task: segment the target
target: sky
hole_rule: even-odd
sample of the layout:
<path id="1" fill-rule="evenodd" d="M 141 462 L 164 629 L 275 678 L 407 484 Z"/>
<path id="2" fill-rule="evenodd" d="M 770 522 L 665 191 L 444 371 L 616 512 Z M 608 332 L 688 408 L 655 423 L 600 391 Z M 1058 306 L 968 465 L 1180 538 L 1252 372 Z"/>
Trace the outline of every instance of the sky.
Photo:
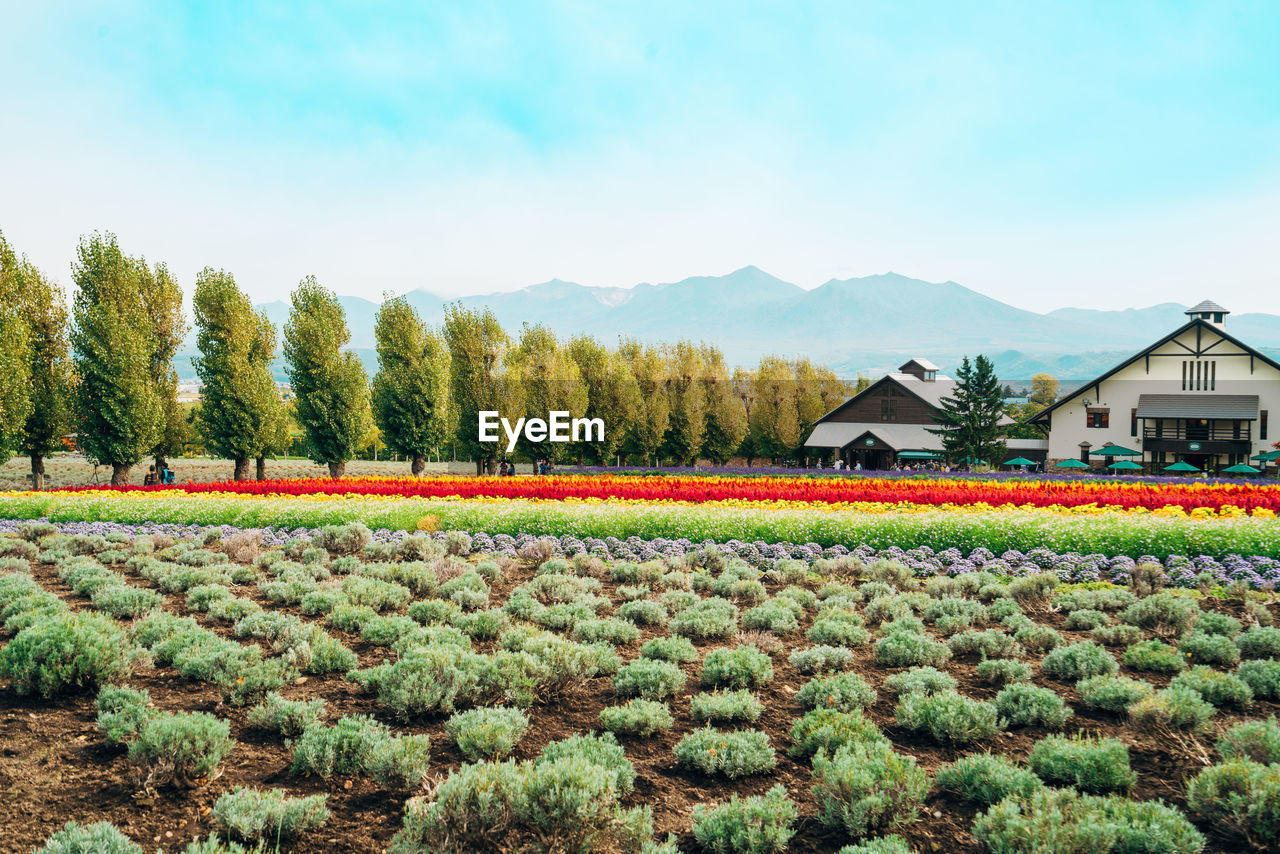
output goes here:
<path id="1" fill-rule="evenodd" d="M 308 273 L 339 293 L 367 296 L 423 288 L 446 296 L 509 290 L 554 278 L 610 287 L 720 274 L 751 264 L 801 286 L 890 271 L 933 281 L 953 280 L 1025 309 L 1118 308 L 1213 298 L 1236 311 L 1280 312 L 1280 6 L 1273 2 L 750 2 L 352 2 L 28 3 L 0 0 L 0 230 L 15 247 L 65 284 L 79 236 L 98 230 L 114 231 L 127 252 L 167 263 L 188 289 L 203 266 L 226 268 L 258 302 L 282 298 Z"/>

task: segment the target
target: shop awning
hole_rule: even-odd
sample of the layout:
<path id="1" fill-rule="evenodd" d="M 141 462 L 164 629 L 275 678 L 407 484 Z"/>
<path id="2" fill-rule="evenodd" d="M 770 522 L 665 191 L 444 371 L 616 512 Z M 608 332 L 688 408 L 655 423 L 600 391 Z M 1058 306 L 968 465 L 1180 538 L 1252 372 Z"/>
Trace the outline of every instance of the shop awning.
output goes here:
<path id="1" fill-rule="evenodd" d="M 921 460 L 939 460 L 943 457 L 938 453 L 926 451 L 902 451 L 897 454 L 898 459 Z"/>
<path id="2" fill-rule="evenodd" d="M 1222 395 L 1197 393 L 1182 394 L 1140 394 L 1136 415 L 1140 418 L 1203 419 L 1236 420 L 1258 420 L 1260 398 L 1256 395 Z"/>

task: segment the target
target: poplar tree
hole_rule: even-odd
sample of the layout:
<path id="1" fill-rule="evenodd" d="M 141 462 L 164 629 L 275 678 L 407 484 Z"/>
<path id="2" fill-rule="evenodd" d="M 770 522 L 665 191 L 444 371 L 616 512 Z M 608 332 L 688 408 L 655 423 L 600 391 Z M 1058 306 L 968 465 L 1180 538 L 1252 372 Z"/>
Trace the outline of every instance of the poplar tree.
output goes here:
<path id="1" fill-rule="evenodd" d="M 21 442 L 25 427 L 33 410 L 31 387 L 32 334 L 23 306 L 25 282 L 31 271 L 25 259 L 19 259 L 0 233 L 0 462 L 8 461 Z"/>
<path id="2" fill-rule="evenodd" d="M 374 417 L 387 447 L 394 452 L 411 458 L 411 472 L 416 477 L 424 471 L 426 455 L 437 451 L 447 438 L 450 426 L 449 373 L 450 367 L 449 354 L 441 338 L 425 325 L 417 312 L 403 296 L 385 300 L 377 313 L 375 330 L 379 369 L 372 382 L 372 401 Z"/>
<path id="3" fill-rule="evenodd" d="M 33 490 L 44 489 L 44 459 L 50 454 L 64 448 L 63 437 L 72 427 L 72 402 L 74 390 L 69 353 L 67 310 L 62 290 L 32 265 L 24 264 L 21 299 L 22 310 L 31 335 L 30 364 L 30 394 L 32 409 L 24 428 L 20 451 L 30 458 Z"/>
<path id="4" fill-rule="evenodd" d="M 192 362 L 203 384 L 202 402 L 197 418 L 205 444 L 216 456 L 234 460 L 234 480 L 248 479 L 250 459 L 263 459 L 278 431 L 278 424 L 282 417 L 280 400 L 270 370 L 270 363 L 275 355 L 275 331 L 265 314 L 255 311 L 248 296 L 238 288 L 231 273 L 207 267 L 197 275 L 193 300 L 199 355 Z"/>
<path id="5" fill-rule="evenodd" d="M 668 453 L 681 463 L 694 466 L 702 450 L 706 432 L 706 403 L 703 382 L 704 366 L 699 349 L 690 342 L 684 341 L 665 348 L 668 373 L 667 391 L 669 399 L 670 415 L 665 447 Z"/>
<path id="6" fill-rule="evenodd" d="M 586 417 L 590 419 L 600 418 L 604 424 L 604 436 L 601 442 L 579 442 L 575 448 L 578 458 L 587 457 L 602 465 L 608 465 L 615 460 L 619 448 L 632 429 L 641 406 L 639 387 L 626 361 L 618 354 L 612 352 L 590 336 L 582 335 L 570 340 L 567 350 L 577 366 L 587 393 Z"/>
<path id="7" fill-rule="evenodd" d="M 933 417 L 939 428 L 928 428 L 930 432 L 941 437 L 945 455 L 951 460 L 971 464 L 977 461 L 998 463 L 1006 451 L 1000 422 L 1003 415 L 1003 394 L 991 361 L 979 354 L 971 365 L 969 358 L 964 357 L 956 375 L 954 395 L 941 398 L 941 410 Z"/>
<path id="8" fill-rule="evenodd" d="M 155 446 L 151 450 L 158 473 L 167 467 L 167 458 L 180 453 L 190 436 L 189 425 L 177 400 L 178 377 L 173 365 L 173 359 L 186 333 L 185 319 L 182 313 L 182 290 L 163 263 L 147 266 L 145 259 L 138 258 L 140 295 L 150 334 L 150 361 L 152 378 L 160 395 L 161 411 Z"/>
<path id="9" fill-rule="evenodd" d="M 79 420 L 79 445 L 91 462 L 112 466 L 112 485 L 127 485 L 131 468 L 157 447 L 165 405 L 155 379 L 157 351 L 144 291 L 151 275 L 144 262 L 125 256 L 111 233 L 96 233 L 80 241 L 72 272 L 77 291 L 73 302 L 71 342 L 78 381 L 76 403 Z"/>
<path id="10" fill-rule="evenodd" d="M 351 340 L 344 311 L 333 293 L 319 285 L 313 276 L 307 276 L 293 293 L 290 317 L 284 329 L 284 352 L 289 380 L 296 403 L 296 417 L 303 430 L 307 456 L 315 462 L 328 465 L 331 478 L 342 478 L 346 463 L 365 442 L 373 428 L 368 380 L 362 365 L 355 353 L 341 349 Z"/>
<path id="11" fill-rule="evenodd" d="M 726 366 L 723 354 L 717 347 L 705 344 L 700 348 L 703 370 L 701 378 L 705 403 L 705 434 L 703 442 L 703 454 L 717 464 L 722 465 L 739 451 L 747 431 L 747 420 L 744 402 L 735 389 L 734 384 Z"/>
<path id="12" fill-rule="evenodd" d="M 523 409 L 522 390 L 503 373 L 504 358 L 510 345 L 510 339 L 490 310 L 474 311 L 454 302 L 446 307 L 444 333 L 450 357 L 450 389 L 457 415 L 456 438 L 458 448 L 476 460 L 477 474 L 495 471 L 497 455 L 505 451 L 505 439 L 500 436 L 500 443 L 479 442 L 479 411 L 498 411 L 502 417 L 515 418 Z"/>
<path id="13" fill-rule="evenodd" d="M 668 375 L 666 363 L 659 350 L 632 340 L 623 341 L 618 352 L 628 365 L 636 381 L 641 401 L 629 437 L 629 444 L 635 452 L 645 457 L 646 464 L 652 465 L 654 455 L 661 445 L 670 424 L 670 404 L 667 392 Z"/>
<path id="14" fill-rule="evenodd" d="M 542 324 L 525 324 L 515 347 L 508 354 L 510 376 L 518 381 L 524 405 L 523 413 L 526 418 L 548 419 L 551 411 L 568 412 L 571 419 L 584 417 L 588 407 L 588 395 L 577 364 L 561 346 L 553 332 Z M 562 462 L 568 455 L 570 448 L 568 443 L 550 442 L 532 443 L 522 437 L 519 448 L 532 458 L 541 457 L 556 463 Z"/>
<path id="15" fill-rule="evenodd" d="M 753 398 L 749 428 L 755 453 L 773 460 L 790 456 L 801 442 L 801 428 L 796 402 L 794 369 L 788 362 L 776 356 L 767 356 L 762 359 L 754 375 Z"/>

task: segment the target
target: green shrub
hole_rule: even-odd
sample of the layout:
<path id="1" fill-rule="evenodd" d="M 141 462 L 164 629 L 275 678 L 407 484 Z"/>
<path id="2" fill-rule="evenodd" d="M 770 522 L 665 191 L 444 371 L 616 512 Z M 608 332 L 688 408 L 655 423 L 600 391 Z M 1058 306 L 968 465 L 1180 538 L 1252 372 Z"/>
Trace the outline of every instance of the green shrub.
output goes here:
<path id="1" fill-rule="evenodd" d="M 1267 765 L 1245 760 L 1235 760 L 1203 769 L 1187 786 L 1187 804 L 1192 813 L 1216 827 L 1228 828 L 1242 834 L 1253 846 L 1273 848 L 1280 843 L 1280 765 Z"/>
<path id="2" fill-rule="evenodd" d="M 430 740 L 427 734 L 406 734 L 385 739 L 375 746 L 365 769 L 384 789 L 415 791 L 422 785 L 426 778 L 430 765 Z"/>
<path id="3" fill-rule="evenodd" d="M 801 673 L 812 674 L 844 669 L 850 666 L 853 661 L 853 654 L 847 647 L 839 647 L 820 645 L 802 649 L 794 650 L 789 657 L 789 663 Z"/>
<path id="4" fill-rule="evenodd" d="M 152 590 L 126 585 L 113 585 L 98 589 L 91 596 L 93 606 L 104 613 L 117 618 L 130 618 L 139 616 L 160 606 L 164 600 L 163 596 Z"/>
<path id="5" fill-rule="evenodd" d="M 1192 663 L 1205 665 L 1234 666 L 1241 660 L 1239 650 L 1231 638 L 1218 634 L 1206 634 L 1198 628 L 1185 636 L 1179 644 L 1179 649 Z"/>
<path id="6" fill-rule="evenodd" d="M 676 636 L 663 637 L 654 638 L 643 644 L 640 650 L 640 656 L 644 658 L 669 661 L 675 663 L 695 662 L 698 658 L 698 653 L 691 641 L 684 637 Z"/>
<path id="7" fill-rule="evenodd" d="M 953 692 L 943 692 L 938 694 L 908 693 L 900 696 L 895 712 L 898 724 L 908 730 L 925 733 L 940 743 L 965 744 L 990 738 L 1004 729 L 995 705 L 989 702 L 980 702 Z"/>
<path id="8" fill-rule="evenodd" d="M 580 759 L 594 766 L 606 769 L 612 777 L 615 790 L 620 796 L 626 796 L 633 790 L 635 777 L 634 766 L 626 758 L 625 750 L 611 733 L 597 735 L 590 733 L 577 735 L 548 744 L 534 761 L 539 765 L 555 763 L 564 758 Z"/>
<path id="9" fill-rule="evenodd" d="M 976 667 L 976 676 L 983 681 L 1002 685 L 1017 682 L 1029 682 L 1032 678 L 1032 669 L 1026 663 L 1010 659 L 989 659 L 980 662 Z"/>
<path id="10" fill-rule="evenodd" d="M 931 694 L 954 691 L 957 682 L 949 674 L 927 666 L 913 668 L 887 677 L 883 683 L 884 687 L 895 694 L 902 695 L 914 693 Z"/>
<path id="11" fill-rule="evenodd" d="M 462 614 L 462 610 L 454 603 L 439 599 L 427 599 L 414 602 L 409 606 L 407 613 L 410 618 L 423 625 L 442 625 L 454 623 Z"/>
<path id="12" fill-rule="evenodd" d="M 369 767 L 377 750 L 390 736 L 389 729 L 371 716 L 347 715 L 338 719 L 332 727 L 317 723 L 306 728 L 293 745 L 293 755 L 290 769 L 292 773 L 307 775 L 315 774 L 324 778 L 337 774 L 361 773 Z"/>
<path id="13" fill-rule="evenodd" d="M 1086 707 L 1095 708 L 1114 713 L 1124 712 L 1134 703 L 1152 695 L 1155 691 L 1150 684 L 1144 681 L 1116 675 L 1100 675 L 1078 681 L 1076 687 Z"/>
<path id="14" fill-rule="evenodd" d="M 914 854 L 906 842 L 896 835 L 889 836 L 871 839 L 855 844 L 842 847 L 836 854 Z"/>
<path id="15" fill-rule="evenodd" d="M 213 808 L 213 818 L 222 830 L 231 836 L 246 841 L 275 841 L 292 838 L 304 832 L 321 826 L 330 816 L 325 803 L 328 796 L 321 794 L 305 797 L 287 797 L 283 789 L 260 790 L 237 787 L 219 798 Z"/>
<path id="16" fill-rule="evenodd" d="M 1015 657 L 1022 653 L 1022 649 L 1012 637 L 998 630 L 992 629 L 983 631 L 966 631 L 952 637 L 948 642 L 948 646 L 953 656 L 960 658 L 978 657 L 982 659 Z"/>
<path id="17" fill-rule="evenodd" d="M 1032 771 L 1047 783 L 1074 786 L 1083 791 L 1095 793 L 1128 788 L 1138 779 L 1130 767 L 1128 748 L 1116 738 L 1094 738 L 1085 733 L 1071 736 L 1051 735 L 1039 740 L 1029 753 L 1028 763 Z"/>
<path id="18" fill-rule="evenodd" d="M 1043 787 L 1042 781 L 1033 773 L 1016 765 L 1006 757 L 987 754 L 978 754 L 961 758 L 937 771 L 935 781 L 940 789 L 953 792 L 965 800 L 985 807 L 1009 797 L 1026 798 Z"/>
<path id="19" fill-rule="evenodd" d="M 1066 628 L 1070 630 L 1090 630 L 1105 626 L 1110 622 L 1109 617 L 1101 611 L 1092 609 L 1082 609 L 1070 612 L 1067 617 L 1065 623 Z"/>
<path id="20" fill-rule="evenodd" d="M 1239 620 L 1229 615 L 1219 612 L 1209 611 L 1203 613 L 1195 626 L 1196 630 L 1203 633 L 1222 636 L 1229 638 L 1234 638 L 1242 632 L 1242 625 Z"/>
<path id="21" fill-rule="evenodd" d="M 1142 598 L 1127 607 L 1120 615 L 1122 622 L 1150 630 L 1162 636 L 1175 637 L 1180 636 L 1196 622 L 1200 615 L 1200 609 L 1194 600 L 1178 596 L 1166 591 Z"/>
<path id="22" fill-rule="evenodd" d="M 696 694 L 691 697 L 691 714 L 694 720 L 715 723 L 729 723 L 737 721 L 756 722 L 763 712 L 763 706 L 750 691 L 743 689 L 739 690 L 721 690 Z"/>
<path id="23" fill-rule="evenodd" d="M 782 785 L 775 785 L 763 796 L 753 796 L 740 799 L 736 794 L 727 802 L 714 807 L 696 806 L 691 819 L 693 835 L 704 850 L 718 854 L 771 854 L 785 850 L 794 832 L 793 827 L 799 812 Z"/>
<path id="24" fill-rule="evenodd" d="M 918 634 L 900 631 L 891 633 L 876 643 L 875 648 L 876 659 L 880 664 L 891 667 L 926 666 L 939 666 L 951 658 L 951 651 L 947 645 Z"/>
<path id="25" fill-rule="evenodd" d="M 36 694 L 47 697 L 77 689 L 122 681 L 129 678 L 138 654 L 119 625 L 105 616 L 87 612 L 78 614 L 53 614 L 24 628 L 0 650 L 0 677 L 11 680 L 14 690 L 21 695 Z"/>
<path id="26" fill-rule="evenodd" d="M 1097 675 L 1105 675 L 1114 673 L 1119 669 L 1113 655 L 1090 640 L 1055 649 L 1046 655 L 1042 662 L 1042 672 L 1051 678 L 1066 682 L 1071 682 Z"/>
<path id="27" fill-rule="evenodd" d="M 301 700 L 290 700 L 272 691 L 257 705 L 249 709 L 246 722 L 251 726 L 279 733 L 286 738 L 292 738 L 299 735 L 306 729 L 320 720 L 324 713 L 325 701 L 318 698 L 305 701 Z"/>
<path id="28" fill-rule="evenodd" d="M 158 786 L 169 784 L 192 789 L 218 776 L 218 765 L 234 748 L 227 722 L 213 715 L 201 712 L 185 713 L 158 712 L 145 718 L 138 729 L 136 738 L 130 743 L 128 757 L 140 769 L 143 790 L 153 793 Z"/>
<path id="29" fill-rule="evenodd" d="M 737 608 L 731 601 L 718 597 L 711 597 L 696 602 L 683 609 L 671 619 L 668 625 L 672 633 L 696 639 L 721 639 L 731 637 L 738 630 Z"/>
<path id="30" fill-rule="evenodd" d="M 1119 587 L 1085 588 L 1059 594 L 1053 597 L 1051 605 L 1056 609 L 1070 613 L 1079 610 L 1089 609 L 1101 611 L 1117 611 L 1130 605 L 1138 600 L 1131 592 Z"/>
<path id="31" fill-rule="evenodd" d="M 1248 685 L 1257 699 L 1274 700 L 1280 699 L 1280 662 L 1273 659 L 1254 659 L 1240 663 L 1235 674 Z"/>
<path id="32" fill-rule="evenodd" d="M 612 683 L 615 692 L 623 696 L 637 696 L 643 699 L 654 700 L 664 700 L 682 689 L 687 678 L 677 665 L 667 661 L 650 659 L 637 659 L 620 668 L 613 678 Z"/>
<path id="33" fill-rule="evenodd" d="M 615 734 L 649 736 L 671 729 L 675 722 L 666 703 L 642 699 L 633 699 L 622 705 L 607 707 L 600 712 L 601 725 L 607 730 Z"/>
<path id="34" fill-rule="evenodd" d="M 789 752 L 794 757 L 809 757 L 821 750 L 831 753 L 843 745 L 870 740 L 884 740 L 884 736 L 872 721 L 859 711 L 845 712 L 820 708 L 810 711 L 793 723 L 790 734 L 793 745 Z"/>
<path id="35" fill-rule="evenodd" d="M 1185 687 L 1172 687 L 1138 700 L 1129 707 L 1129 715 L 1135 727 L 1149 731 L 1157 731 L 1167 728 L 1185 729 L 1194 732 L 1204 731 L 1216 710 L 1213 705 L 1205 701 L 1198 691 Z"/>
<path id="36" fill-rule="evenodd" d="M 978 818 L 973 827 L 973 835 L 991 851 L 1003 854 L 1158 854 L 1198 854 L 1204 848 L 1204 837 L 1176 808 L 1157 802 L 1134 801 L 1124 797 L 1082 795 L 1071 789 L 1046 789 L 1039 790 L 1024 798 L 1009 798 L 999 802 Z"/>
<path id="37" fill-rule="evenodd" d="M 753 645 L 743 645 L 731 650 L 726 648 L 716 649 L 705 657 L 701 674 L 701 681 L 706 685 L 717 687 L 755 689 L 768 684 L 773 678 L 772 662 L 769 656 L 761 652 Z"/>
<path id="38" fill-rule="evenodd" d="M 1268 626 L 1254 626 L 1238 636 L 1235 641 L 1244 659 L 1280 659 L 1280 628 Z"/>
<path id="39" fill-rule="evenodd" d="M 1039 654 L 1053 650 L 1061 646 L 1065 641 L 1062 635 L 1051 627 L 1035 624 L 1021 626 L 1015 630 L 1014 640 L 1029 652 Z"/>
<path id="40" fill-rule="evenodd" d="M 857 838 L 915 819 L 929 789 L 928 775 L 917 764 L 914 758 L 896 753 L 885 739 L 851 743 L 829 755 L 824 752 L 814 756 L 812 771 L 814 783 L 812 790 L 819 807 L 818 818 L 826 826 Z"/>
<path id="41" fill-rule="evenodd" d="M 769 631 L 778 634 L 786 634 L 798 629 L 798 619 L 803 613 L 803 608 L 793 601 L 785 599 L 776 599 L 751 608 L 742 614 L 741 624 L 744 629 Z"/>
<path id="42" fill-rule="evenodd" d="M 527 715 L 517 708 L 495 707 L 484 707 L 453 715 L 445 724 L 445 732 L 455 740 L 464 756 L 473 761 L 481 759 L 500 759 L 510 754 L 526 733 L 530 723 Z"/>
<path id="43" fill-rule="evenodd" d="M 347 677 L 376 695 L 378 703 L 405 718 L 437 712 L 452 713 L 458 703 L 471 701 L 477 693 L 481 677 L 478 656 L 447 646 L 431 646 L 406 650 L 398 661 L 363 670 L 352 671 Z"/>
<path id="44" fill-rule="evenodd" d="M 870 641 L 871 635 L 864 627 L 862 618 L 852 611 L 842 610 L 826 610 L 820 614 L 806 634 L 806 638 L 813 643 L 821 645 L 847 647 L 862 646 Z"/>
<path id="45" fill-rule="evenodd" d="M 588 619 L 577 622 L 572 631 L 573 639 L 584 642 L 605 642 L 615 645 L 628 644 L 640 638 L 640 629 L 633 623 L 623 619 L 611 618 L 602 619 Z"/>
<path id="46" fill-rule="evenodd" d="M 239 843 L 231 840 L 225 840 L 215 834 L 211 834 L 203 840 L 197 839 L 187 844 L 185 848 L 180 849 L 180 854 L 262 854 L 262 846 L 258 845 L 251 849 L 245 847 Z"/>
<path id="47" fill-rule="evenodd" d="M 144 854 L 144 849 L 133 842 L 113 825 L 105 821 L 83 826 L 70 820 L 63 828 L 50 836 L 43 846 L 35 850 L 32 854 Z"/>
<path id="48" fill-rule="evenodd" d="M 638 626 L 659 626 L 667 621 L 667 611 L 661 604 L 655 601 L 644 599 L 624 603 L 618 610 L 618 616 Z"/>
<path id="49" fill-rule="evenodd" d="M 1143 639 L 1143 631 L 1137 627 L 1125 624 L 1101 625 L 1090 632 L 1090 636 L 1095 642 L 1108 646 L 1129 646 L 1138 642 Z"/>
<path id="50" fill-rule="evenodd" d="M 819 708 L 845 712 L 858 711 L 868 708 L 876 702 L 878 695 L 867 683 L 863 677 L 855 673 L 842 673 L 834 675 L 814 678 L 804 685 L 795 697 L 803 708 L 810 709 Z"/>
<path id="51" fill-rule="evenodd" d="M 1218 739 L 1217 748 L 1225 760 L 1247 760 L 1263 764 L 1280 763 L 1280 725 L 1273 714 L 1268 720 L 1256 720 L 1243 722 L 1231 728 Z"/>
<path id="52" fill-rule="evenodd" d="M 1126 651 L 1123 658 L 1125 666 L 1142 672 L 1177 673 L 1186 667 L 1185 657 L 1170 645 L 1158 640 L 1147 640 L 1133 644 Z"/>
<path id="53" fill-rule="evenodd" d="M 1018 603 L 1024 606 L 1047 601 L 1051 592 L 1059 586 L 1061 580 L 1053 573 L 1046 572 L 1017 577 L 1009 581 L 1008 592 Z"/>
<path id="54" fill-rule="evenodd" d="M 648 808 L 622 809 L 616 774 L 580 755 L 564 755 L 553 761 L 469 763 L 454 771 L 435 789 L 433 801 L 415 797 L 406 803 L 403 829 L 392 839 L 391 854 L 435 854 L 439 852 L 524 850 L 532 838 L 538 840 L 539 850 L 570 852 L 636 850 L 653 836 Z"/>
<path id="55" fill-rule="evenodd" d="M 1006 721 L 1008 726 L 1028 726 L 1061 727 L 1073 713 L 1058 694 L 1050 689 L 1025 683 L 1013 683 L 1000 691 L 994 702 L 1000 717 Z"/>
<path id="56" fill-rule="evenodd" d="M 1234 674 L 1220 672 L 1203 665 L 1198 665 L 1174 677 L 1170 684 L 1170 688 L 1188 688 L 1197 692 L 1208 702 L 1217 707 L 1228 705 L 1246 707 L 1252 704 L 1253 692 L 1244 681 Z"/>
<path id="57" fill-rule="evenodd" d="M 698 729 L 681 739 L 674 748 L 674 754 L 681 765 L 694 768 L 708 775 L 721 775 L 732 779 L 765 772 L 776 766 L 776 756 L 767 734 L 757 730 L 724 732 L 708 727 Z"/>
<path id="58" fill-rule="evenodd" d="M 105 685 L 99 690 L 95 705 L 98 714 L 96 723 L 108 744 L 123 744 L 135 738 L 143 723 L 153 713 L 149 708 L 151 699 L 148 691 Z"/>

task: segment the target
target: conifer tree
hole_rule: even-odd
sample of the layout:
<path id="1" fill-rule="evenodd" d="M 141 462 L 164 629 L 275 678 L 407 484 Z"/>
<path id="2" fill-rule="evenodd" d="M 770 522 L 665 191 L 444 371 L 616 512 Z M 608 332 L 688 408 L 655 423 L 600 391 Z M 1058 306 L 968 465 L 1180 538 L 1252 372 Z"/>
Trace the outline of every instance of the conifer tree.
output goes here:
<path id="1" fill-rule="evenodd" d="M 991 362 L 985 355 L 978 355 L 972 364 L 966 356 L 957 371 L 954 395 L 941 398 L 942 410 L 934 416 L 939 428 L 928 428 L 930 432 L 941 437 L 945 454 L 949 460 L 971 465 L 981 461 L 997 465 L 1004 455 L 1003 429 L 1000 424 L 1003 414 L 1003 393 Z"/>

